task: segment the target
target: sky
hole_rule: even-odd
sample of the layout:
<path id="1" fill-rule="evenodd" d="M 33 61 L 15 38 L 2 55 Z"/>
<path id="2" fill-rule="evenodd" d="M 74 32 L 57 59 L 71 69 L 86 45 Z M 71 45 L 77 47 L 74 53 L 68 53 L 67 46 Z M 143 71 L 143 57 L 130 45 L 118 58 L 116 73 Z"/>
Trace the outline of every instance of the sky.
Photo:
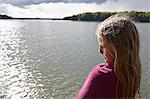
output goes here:
<path id="1" fill-rule="evenodd" d="M 21 17 L 26 18 L 24 17 L 31 18 L 62 18 L 67 16 L 71 16 L 77 14 L 86 12 L 90 12 L 107 11 L 111 12 L 128 11 L 133 11 L 131 10 L 140 11 L 150 11 L 150 0 L 0 0 L 0 14 L 5 15 L 3 14 L 8 15 L 14 17 Z"/>

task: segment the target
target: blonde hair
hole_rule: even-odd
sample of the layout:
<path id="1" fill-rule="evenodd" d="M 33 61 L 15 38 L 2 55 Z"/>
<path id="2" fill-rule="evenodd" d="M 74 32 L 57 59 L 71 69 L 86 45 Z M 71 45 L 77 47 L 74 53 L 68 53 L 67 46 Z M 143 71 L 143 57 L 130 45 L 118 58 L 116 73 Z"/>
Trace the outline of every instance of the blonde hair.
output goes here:
<path id="1" fill-rule="evenodd" d="M 141 65 L 139 51 L 140 45 L 139 38 L 139 34 L 137 29 L 133 22 L 132 22 L 130 18 L 124 16 L 114 15 L 113 15 L 99 24 L 96 33 L 97 37 L 101 37 L 107 43 L 112 46 L 114 53 L 115 58 L 114 65 L 114 71 L 118 79 L 122 86 L 122 97 L 125 98 L 135 98 L 135 96 L 137 92 L 140 88 L 141 70 Z"/>

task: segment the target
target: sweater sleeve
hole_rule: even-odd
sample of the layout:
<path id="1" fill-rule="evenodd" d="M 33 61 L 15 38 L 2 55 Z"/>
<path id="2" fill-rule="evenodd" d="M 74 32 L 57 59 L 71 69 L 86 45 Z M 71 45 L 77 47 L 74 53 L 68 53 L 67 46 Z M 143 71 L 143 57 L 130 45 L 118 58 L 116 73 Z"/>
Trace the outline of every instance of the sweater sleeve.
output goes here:
<path id="1" fill-rule="evenodd" d="M 76 99 L 87 99 L 91 98 L 89 99 L 94 98 L 104 98 L 113 97 L 109 94 L 114 94 L 112 90 L 112 89 L 116 89 L 115 88 L 111 88 L 114 86 L 110 84 L 112 83 L 113 85 L 113 82 L 111 82 L 109 74 L 110 74 L 111 70 L 112 69 L 104 68 L 106 67 L 95 66 L 89 74 L 86 79 L 81 89 L 76 97 Z M 111 90 L 108 90 L 109 89 Z"/>

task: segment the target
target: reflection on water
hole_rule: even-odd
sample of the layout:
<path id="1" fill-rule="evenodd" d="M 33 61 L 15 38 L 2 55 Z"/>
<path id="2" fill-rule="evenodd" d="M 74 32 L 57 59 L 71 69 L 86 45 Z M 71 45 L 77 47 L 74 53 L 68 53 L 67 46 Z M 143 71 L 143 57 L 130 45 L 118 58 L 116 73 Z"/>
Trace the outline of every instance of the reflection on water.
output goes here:
<path id="1" fill-rule="evenodd" d="M 43 98 L 47 96 L 42 94 L 43 93 L 45 89 L 42 87 L 44 87 L 42 79 L 43 79 L 42 75 L 41 74 L 38 70 L 33 70 L 30 66 L 30 62 L 32 61 L 27 59 L 29 58 L 25 57 L 26 51 L 28 51 L 28 49 L 24 47 L 24 42 L 25 41 L 21 40 L 22 36 L 21 32 L 23 31 L 21 29 L 23 26 L 24 25 L 16 21 L 2 21 L 0 24 L 0 98 L 15 99 L 20 99 L 25 97 L 28 98 L 40 97 Z"/>
<path id="2" fill-rule="evenodd" d="M 39 23 L 34 22 L 36 21 L 27 21 L 23 22 L 18 20 L 0 20 L 0 77 L 0 99 L 36 99 L 48 99 L 55 98 L 60 99 L 68 97 L 68 98 L 75 97 L 76 91 L 81 86 L 80 82 L 83 81 L 83 78 L 81 79 L 80 73 L 82 69 L 74 67 L 79 65 L 72 62 L 72 61 L 80 63 L 82 61 L 74 61 L 76 56 L 73 55 L 74 52 L 78 56 L 76 48 L 70 49 L 69 50 L 67 41 L 66 40 L 60 41 L 55 38 L 60 34 L 51 34 L 52 31 L 58 33 L 64 33 L 63 27 L 61 32 L 57 32 L 62 29 L 57 30 L 55 25 L 53 30 L 48 28 L 50 27 L 46 27 L 45 22 Z M 69 46 L 72 46 L 73 42 L 69 42 Z M 73 40 L 70 37 L 69 41 Z M 54 26 L 50 24 L 47 26 Z M 67 45 L 67 46 L 62 46 L 63 44 Z M 63 37 L 69 37 L 67 35 Z M 69 54 L 63 54 L 67 52 Z M 73 71 L 77 69 L 79 71 Z M 82 57 L 84 55 L 80 54 Z M 64 38 L 59 38 L 62 39 Z"/>

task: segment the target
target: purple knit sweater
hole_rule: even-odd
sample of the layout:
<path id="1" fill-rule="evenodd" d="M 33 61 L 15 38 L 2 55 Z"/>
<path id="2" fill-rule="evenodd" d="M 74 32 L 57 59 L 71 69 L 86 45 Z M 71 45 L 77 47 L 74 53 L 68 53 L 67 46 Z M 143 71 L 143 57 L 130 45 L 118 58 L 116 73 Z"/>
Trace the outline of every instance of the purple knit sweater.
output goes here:
<path id="1" fill-rule="evenodd" d="M 76 97 L 76 99 L 92 99 L 94 98 L 99 99 L 114 98 L 112 99 L 116 98 L 116 91 L 117 91 L 118 94 L 117 95 L 118 98 L 122 96 L 121 94 L 122 90 L 122 88 L 120 84 L 121 83 L 118 83 L 118 79 L 117 78 L 114 72 L 114 67 L 113 62 L 106 61 L 105 63 L 99 64 L 94 67 L 87 77 L 86 81 L 84 82 L 83 86 Z M 117 86 L 117 82 L 118 84 L 118 88 Z M 116 90 L 116 86 L 117 88 L 117 90 Z"/>

